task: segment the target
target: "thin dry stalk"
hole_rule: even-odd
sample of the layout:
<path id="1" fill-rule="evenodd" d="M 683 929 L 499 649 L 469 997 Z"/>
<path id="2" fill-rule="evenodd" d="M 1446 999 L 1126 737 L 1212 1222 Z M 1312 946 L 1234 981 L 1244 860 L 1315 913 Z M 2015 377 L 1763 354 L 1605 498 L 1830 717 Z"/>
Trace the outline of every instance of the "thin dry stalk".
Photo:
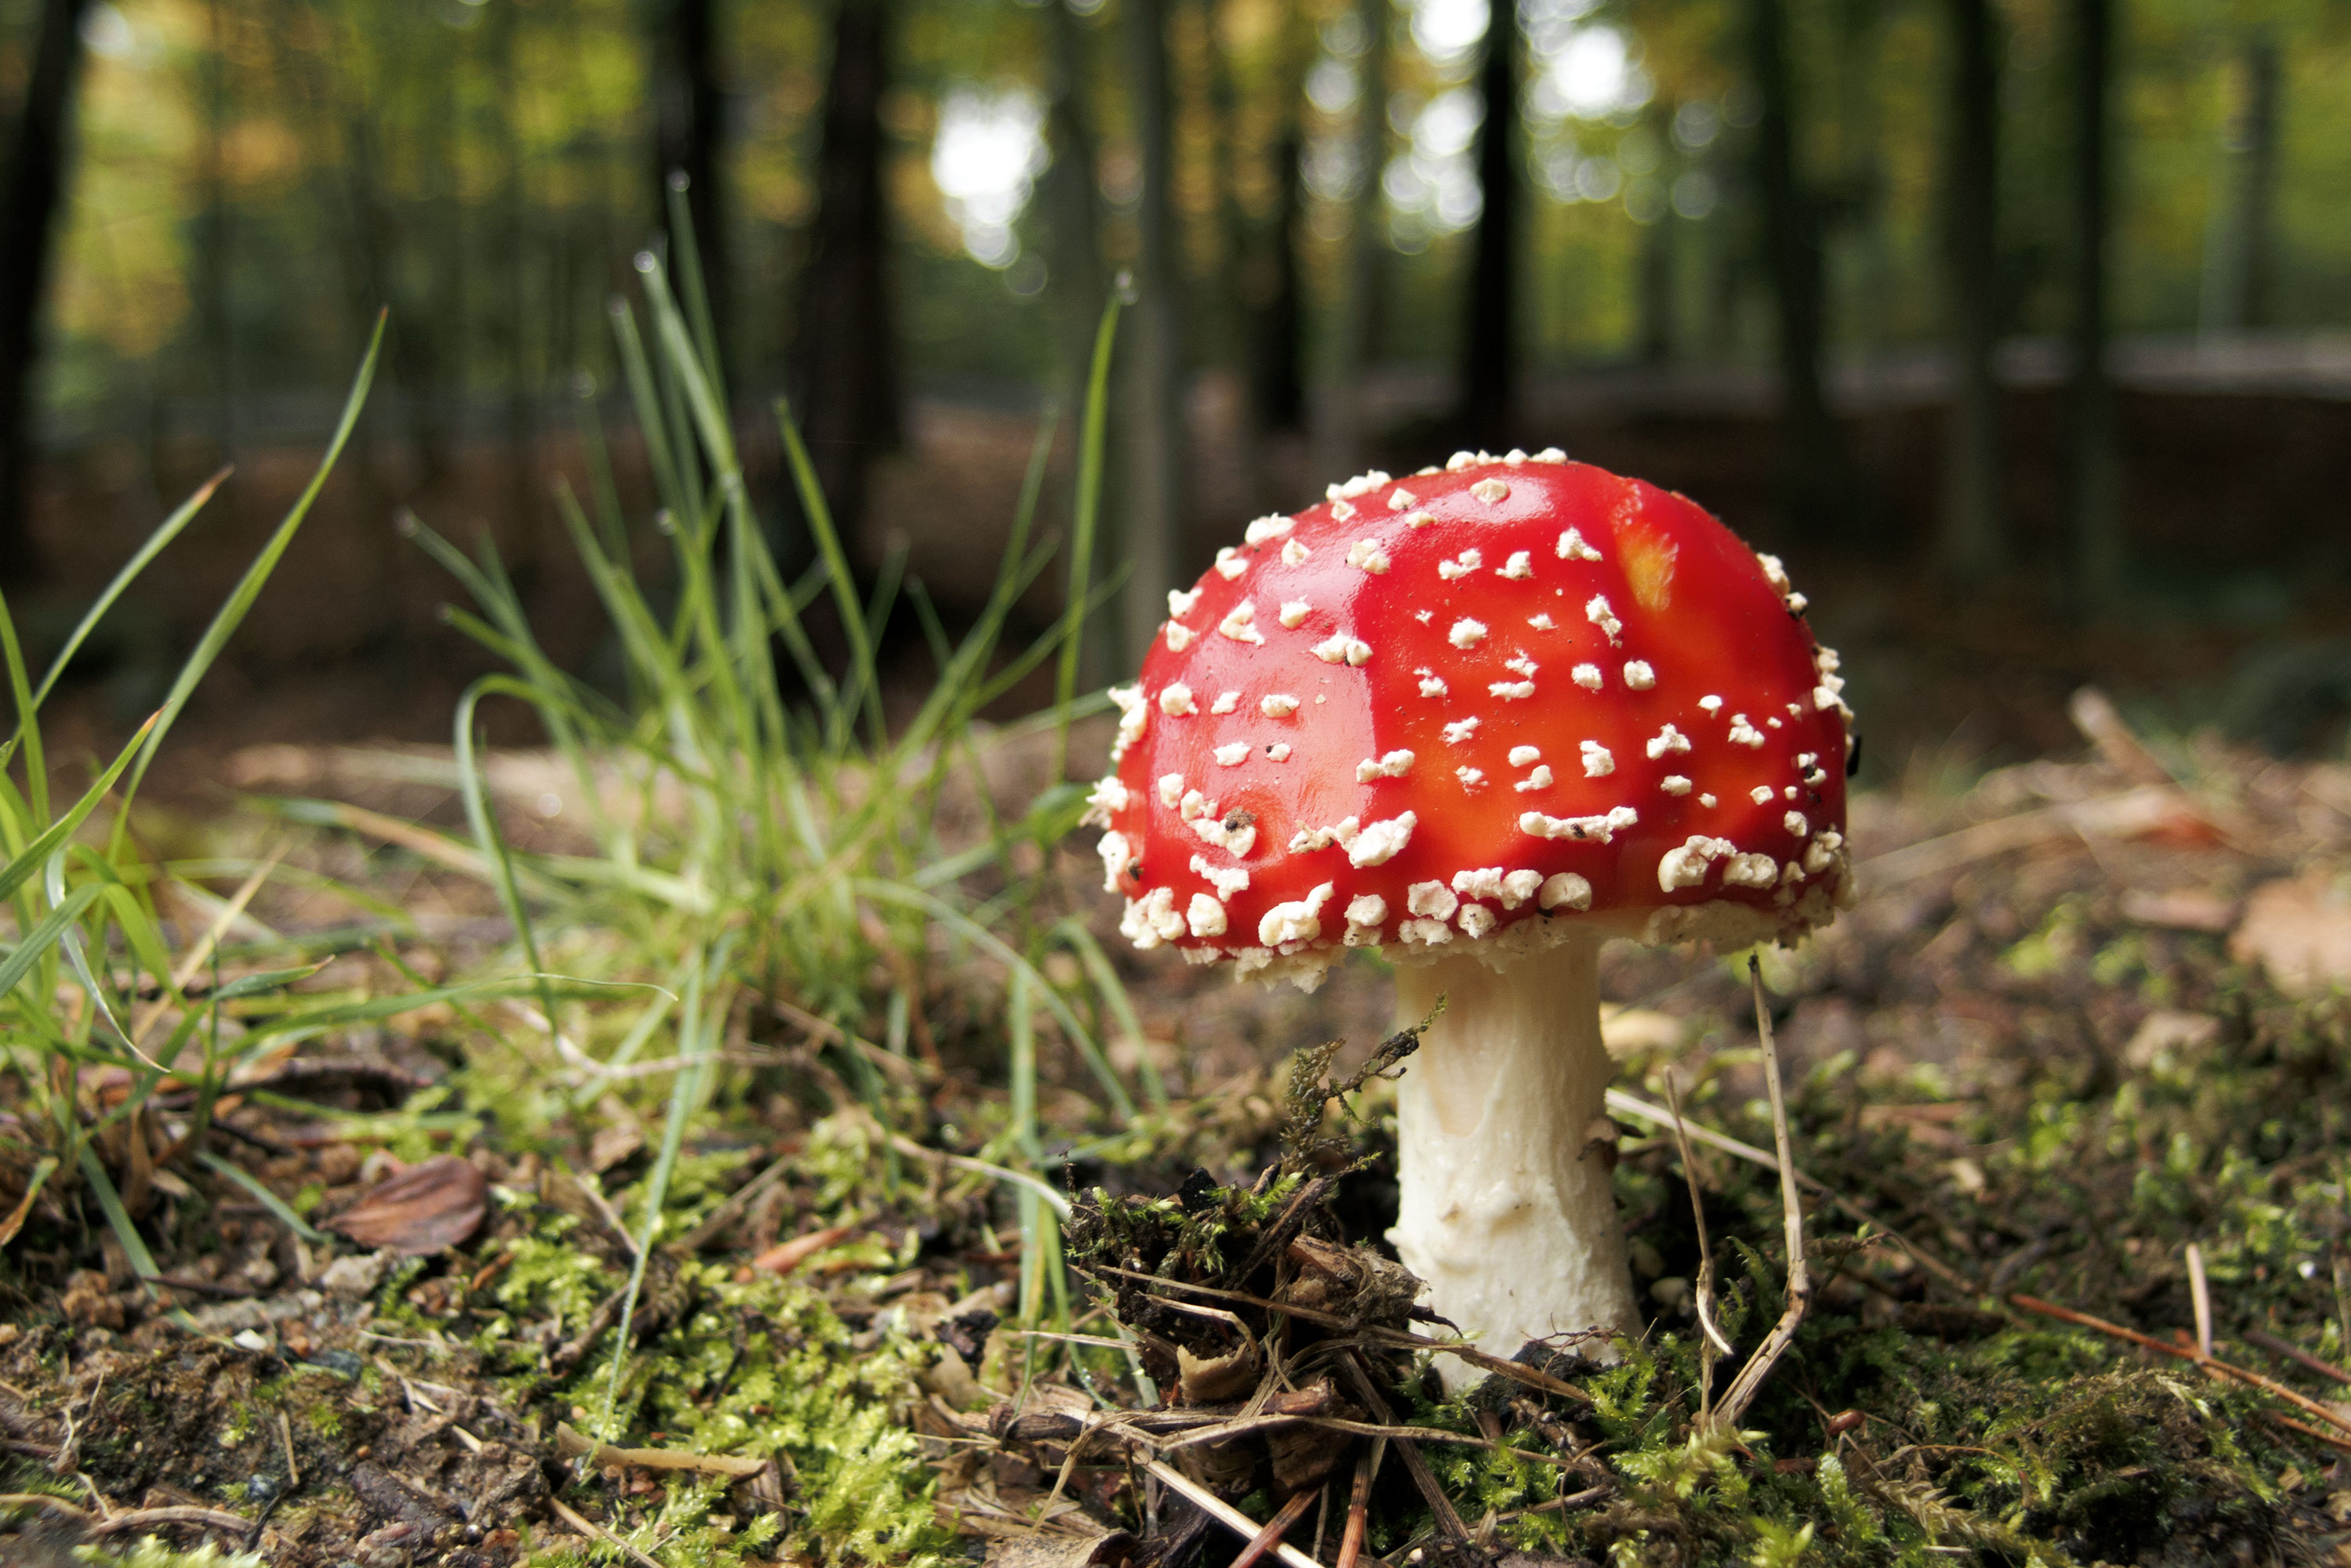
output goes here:
<path id="1" fill-rule="evenodd" d="M 593 1540 L 600 1540 L 624 1552 L 643 1568 L 664 1568 L 659 1562 L 605 1527 L 583 1516 L 558 1499 L 549 1498 L 549 1505 L 560 1519 L 578 1532 Z"/>
<path id="2" fill-rule="evenodd" d="M 2012 1306 L 2080 1326 L 2161 1354 L 2197 1364 L 2212 1375 L 2242 1382 L 2283 1399 L 2345 1433 L 2351 1433 L 2351 1417 L 2265 1376 L 2191 1348 L 2172 1344 L 2110 1322 L 2028 1294 L 2015 1293 L 2008 1298 Z"/>
<path id="3" fill-rule="evenodd" d="M 2289 1430 L 2341 1451 L 2351 1452 L 2351 1439 L 2316 1428 L 2307 1424 L 2274 1412 L 2265 1412 L 2266 1418 L 2282 1428 Z"/>
<path id="4" fill-rule="evenodd" d="M 88 1526 L 88 1533 L 94 1538 L 137 1530 L 151 1530 L 169 1525 L 198 1527 L 241 1538 L 253 1528 L 254 1521 L 234 1513 L 194 1506 L 172 1506 L 132 1511 L 115 1514 Z"/>
<path id="5" fill-rule="evenodd" d="M 1165 1289 L 1232 1301 L 1359 1334 L 1365 1341 L 1386 1348 L 1441 1352 L 1545 1393 L 1589 1405 L 1593 1398 L 1583 1390 L 1536 1369 L 1489 1354 L 1468 1343 L 1436 1340 L 1404 1331 L 1355 1323 L 1338 1314 L 1217 1287 L 1194 1284 L 1100 1263 L 1075 1270 L 1090 1278 L 1100 1273 L 1138 1281 L 1154 1293 Z"/>
<path id="6" fill-rule="evenodd" d="M 2208 1280 L 2199 1246 L 2192 1241 L 2186 1246 L 2186 1259 L 2196 1331 L 2196 1342 L 2199 1353 L 2207 1358 L 2212 1354 L 2212 1313 Z"/>
<path id="7" fill-rule="evenodd" d="M 1719 1328 L 1713 1315 L 1714 1267 L 1697 1164 L 1681 1111 L 1677 1081 L 1670 1070 L 1664 1074 L 1675 1135 L 1688 1189 L 1700 1252 L 1694 1298 L 1696 1312 L 1704 1335 L 1700 1349 L 1701 1364 L 1699 1420 L 1702 1425 L 1710 1418 L 1712 1375 L 1718 1358 L 1735 1354 L 1735 1348 Z"/>
<path id="8" fill-rule="evenodd" d="M 1971 1301 L 1986 1292 L 1972 1280 L 1911 1241 L 1905 1234 L 1863 1205 L 1800 1169 L 1794 1175 L 1798 1185 L 1823 1197 L 1854 1219 L 1874 1227 L 1917 1262 L 1964 1299 Z M 1767 1169 L 1780 1170 L 1780 1161 L 1771 1153 L 1693 1121 L 1685 1124 L 1690 1139 Z M 1671 1127 L 1675 1122 L 1672 1111 L 1612 1087 L 1605 1093 L 1606 1107 L 1613 1113 L 1657 1127 Z"/>
<path id="9" fill-rule="evenodd" d="M 2242 1335 L 2248 1342 L 2268 1350 L 2336 1383 L 2351 1385 L 2351 1374 L 2277 1336 L 2258 1329 L 2250 1329 Z"/>
<path id="10" fill-rule="evenodd" d="M 1440 1531 L 1456 1544 L 1468 1544 L 1469 1531 L 1426 1463 L 1416 1442 L 1398 1435 L 1393 1440 L 1417 1489 L 1421 1491 Z M 1395 1416 L 1355 1354 L 1350 1352 L 1340 1359 L 1343 1367 L 1358 1394 L 1379 1421 L 1392 1424 Z"/>
<path id="11" fill-rule="evenodd" d="M 1785 1311 L 1764 1343 L 1737 1375 L 1713 1416 L 1720 1426 L 1735 1430 L 1778 1360 L 1784 1354 L 1806 1315 L 1813 1291 L 1805 1249 L 1801 1203 L 1780 1067 L 1758 960 L 1750 956 L 1749 968 L 1773 1129 L 1782 1199 L 1784 1236 L 1788 1256 Z"/>

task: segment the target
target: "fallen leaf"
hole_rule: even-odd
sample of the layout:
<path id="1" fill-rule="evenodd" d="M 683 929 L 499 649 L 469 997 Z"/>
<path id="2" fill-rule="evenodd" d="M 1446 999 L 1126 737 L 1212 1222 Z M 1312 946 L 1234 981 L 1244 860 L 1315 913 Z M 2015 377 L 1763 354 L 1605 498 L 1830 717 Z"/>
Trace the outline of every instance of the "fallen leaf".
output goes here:
<path id="1" fill-rule="evenodd" d="M 753 1477 L 771 1467 L 773 1460 L 744 1456 L 703 1454 L 670 1448 L 626 1448 L 595 1443 L 567 1424 L 559 1422 L 555 1434 L 559 1451 L 568 1458 L 587 1456 L 589 1462 L 605 1469 L 637 1469 L 712 1474 L 738 1479 Z"/>
<path id="2" fill-rule="evenodd" d="M 2207 1049 L 2220 1038 L 2220 1020 L 2210 1016 L 2160 1009 L 2147 1015 L 2124 1048 L 2124 1061 L 2132 1070 L 2145 1071 Z"/>
<path id="3" fill-rule="evenodd" d="M 778 1242 L 756 1257 L 751 1265 L 754 1269 L 785 1274 L 791 1272 L 818 1253 L 839 1244 L 856 1233 L 856 1227 L 836 1226 L 810 1232 Z"/>
<path id="4" fill-rule="evenodd" d="M 2241 961 L 2258 962 L 2280 988 L 2294 995 L 2309 995 L 2351 981 L 2351 898 L 2335 878 L 2320 872 L 2299 879 L 2273 881 L 2255 889 L 2246 901 L 2245 913 L 2229 943 L 2231 955 Z"/>
<path id="5" fill-rule="evenodd" d="M 991 1541 L 987 1547 L 986 1568 L 1106 1568 L 1134 1555 L 1139 1541 L 1122 1531 L 1096 1537 L 1087 1533 L 1023 1534 L 1014 1538 Z M 1071 1528 L 1083 1530 L 1092 1521 L 1072 1521 Z"/>
<path id="6" fill-rule="evenodd" d="M 2120 908 L 2125 917 L 2139 924 L 2176 929 L 2218 933 L 2228 930 L 2236 921 L 2239 910 L 2235 901 L 2208 890 L 2188 889 L 2161 893 L 2133 889 L 2123 893 Z"/>
<path id="7" fill-rule="evenodd" d="M 444 1155 L 411 1166 L 376 1186 L 352 1206 L 323 1222 L 324 1226 L 371 1249 L 390 1249 L 404 1256 L 422 1257 L 464 1242 L 480 1224 L 486 1211 L 486 1184 L 479 1171 L 463 1158 Z"/>
<path id="8" fill-rule="evenodd" d="M 1621 1059 L 1642 1050 L 1671 1051 L 1679 1048 L 1689 1033 L 1686 1020 L 1657 1010 L 1602 1005 L 1601 1028 L 1604 1044 L 1612 1058 Z"/>
<path id="9" fill-rule="evenodd" d="M 590 1166 L 598 1174 L 606 1173 L 643 1148 L 645 1141 L 642 1130 L 632 1118 L 610 1121 L 593 1134 L 590 1142 Z"/>

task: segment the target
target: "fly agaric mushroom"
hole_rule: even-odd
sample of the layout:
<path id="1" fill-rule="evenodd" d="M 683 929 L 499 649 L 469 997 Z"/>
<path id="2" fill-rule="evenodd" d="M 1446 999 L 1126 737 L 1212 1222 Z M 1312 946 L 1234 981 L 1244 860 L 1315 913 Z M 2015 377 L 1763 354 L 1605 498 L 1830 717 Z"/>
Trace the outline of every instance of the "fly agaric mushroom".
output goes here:
<path id="1" fill-rule="evenodd" d="M 1127 896 L 1122 930 L 1136 944 L 1311 989 L 1347 947 L 1377 946 L 1395 966 L 1399 1019 L 1416 1023 L 1447 1000 L 1399 1086 L 1401 1214 L 1389 1236 L 1441 1313 L 1492 1354 L 1566 1332 L 1639 1328 L 1607 1160 L 1593 1146 L 1611 1069 L 1599 1030 L 1597 955 L 1606 937 L 1731 946 L 1801 937 L 1848 899 L 1844 788 L 1848 718 L 1834 653 L 1817 644 L 1778 560 L 1754 552 L 1689 500 L 1549 452 L 1456 457 L 1398 482 L 1378 472 L 1331 487 L 1323 506 L 1256 520 L 1194 588 L 1170 594 L 1170 613 L 1135 685 L 1113 691 L 1123 710 L 1111 773 L 1092 797 L 1110 890 Z"/>

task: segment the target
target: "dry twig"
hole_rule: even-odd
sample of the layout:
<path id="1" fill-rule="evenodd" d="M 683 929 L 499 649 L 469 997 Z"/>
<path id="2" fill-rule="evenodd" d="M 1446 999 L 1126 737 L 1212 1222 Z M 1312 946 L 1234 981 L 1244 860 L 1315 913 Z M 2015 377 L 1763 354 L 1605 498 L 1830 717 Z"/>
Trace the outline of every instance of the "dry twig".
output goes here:
<path id="1" fill-rule="evenodd" d="M 585 1517 L 568 1506 L 559 1499 L 549 1498 L 549 1505 L 560 1519 L 579 1532 L 593 1540 L 600 1540 L 622 1551 L 643 1568 L 664 1568 L 659 1562 L 605 1527 Z"/>
<path id="2" fill-rule="evenodd" d="M 1735 1355 L 1735 1348 L 1714 1322 L 1712 1307 L 1715 1274 L 1698 1168 L 1686 1124 L 1681 1113 L 1677 1083 L 1670 1069 L 1664 1073 L 1673 1126 L 1691 1202 L 1700 1256 L 1695 1288 L 1695 1309 L 1705 1338 L 1701 1349 L 1700 1419 L 1703 1423 L 1710 1414 L 1711 1380 L 1717 1355 Z"/>
<path id="3" fill-rule="evenodd" d="M 1802 1217 L 1780 1068 L 1758 961 L 1750 955 L 1749 967 L 1781 1178 L 1784 1234 L 1788 1256 L 1785 1311 L 1763 1343 L 1735 1377 L 1713 1419 L 1734 1431 L 1779 1358 L 1785 1353 L 1807 1312 L 1813 1291 L 1803 1238 Z"/>
<path id="4" fill-rule="evenodd" d="M 1162 1460 L 1151 1459 L 1144 1466 L 1148 1472 L 1205 1513 L 1243 1538 L 1253 1542 L 1261 1531 L 1258 1524 Z M 1290 1568 L 1322 1568 L 1311 1558 L 1285 1542 L 1275 1542 L 1270 1551 Z"/>
<path id="5" fill-rule="evenodd" d="M 1466 1545 L 1469 1540 L 1468 1529 L 1431 1471 L 1416 1441 L 1401 1435 L 1392 1439 L 1416 1487 L 1422 1493 L 1441 1532 L 1458 1545 Z M 1351 1353 L 1341 1357 L 1341 1364 L 1356 1391 L 1374 1416 L 1383 1423 L 1393 1422 L 1393 1412 L 1377 1390 L 1356 1354 Z"/>
<path id="6" fill-rule="evenodd" d="M 1336 1568 L 1355 1568 L 1366 1532 L 1369 1495 L 1373 1480 L 1384 1452 L 1384 1440 L 1375 1440 L 1358 1460 L 1352 1486 L 1347 1517 L 1336 1563 Z"/>
<path id="7" fill-rule="evenodd" d="M 87 1526 L 89 1534 L 97 1537 L 169 1525 L 193 1525 L 242 1538 L 254 1528 L 254 1521 L 231 1512 L 198 1507 L 174 1506 L 124 1511 Z"/>
<path id="8" fill-rule="evenodd" d="M 1084 1268 L 1071 1265 L 1081 1274 L 1112 1274 L 1158 1289 L 1173 1290 L 1233 1301 L 1352 1333 L 1383 1347 L 1447 1354 L 1537 1390 L 1587 1405 L 1592 1397 L 1580 1388 L 1536 1369 L 1483 1353 L 1468 1343 L 1437 1340 L 1403 1331 L 1358 1323 L 1339 1314 L 1217 1287 L 1194 1284 L 1104 1264 Z"/>
<path id="9" fill-rule="evenodd" d="M 2083 1327 L 2148 1350 L 2199 1364 L 2213 1375 L 2242 1382 L 2283 1399 L 2346 1433 L 2351 1435 L 2351 1419 L 2325 1405 L 2262 1375 L 2237 1366 L 2193 1348 L 2172 1344 L 2110 1322 L 2022 1293 L 2010 1295 L 2009 1302 L 2023 1310 Z"/>
<path id="10" fill-rule="evenodd" d="M 2246 1341 L 2278 1354 L 2338 1384 L 2351 1385 L 2351 1374 L 2277 1336 L 2258 1329 L 2249 1329 L 2242 1334 Z"/>
<path id="11" fill-rule="evenodd" d="M 1292 1496 L 1274 1518 L 1252 1539 L 1231 1564 L 1229 1568 L 1253 1568 L 1261 1559 L 1280 1543 L 1288 1530 L 1295 1524 L 1320 1494 L 1319 1490 L 1301 1490 Z"/>

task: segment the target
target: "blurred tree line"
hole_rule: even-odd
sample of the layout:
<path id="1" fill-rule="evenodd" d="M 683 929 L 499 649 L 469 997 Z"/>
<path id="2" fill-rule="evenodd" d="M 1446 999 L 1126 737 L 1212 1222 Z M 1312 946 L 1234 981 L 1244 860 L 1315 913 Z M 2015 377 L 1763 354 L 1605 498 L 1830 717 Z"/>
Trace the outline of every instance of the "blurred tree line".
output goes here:
<path id="1" fill-rule="evenodd" d="M 378 302 L 392 307 L 392 356 L 374 427 L 424 484 L 462 441 L 531 442 L 570 419 L 563 400 L 611 379 L 609 302 L 689 213 L 729 382 L 747 407 L 789 394 L 841 510 L 860 513 L 872 457 L 904 439 L 909 392 L 1072 393 L 1105 298 L 1125 279 L 1119 414 L 1130 627 L 1146 636 L 1165 588 L 1189 576 L 1186 426 L 1203 371 L 1239 390 L 1246 451 L 1290 441 L 1335 472 L 1390 451 L 1405 419 L 1414 446 L 1574 444 L 1574 433 L 1528 427 L 1528 381 L 1589 366 L 1763 367 L 1777 378 L 1783 511 L 1811 536 L 1864 543 L 1886 526 L 1862 497 L 1826 390 L 1836 355 L 1937 348 L 1951 367 L 1938 565 L 1960 580 L 2002 570 L 2000 345 L 2021 333 L 2061 340 L 2068 354 L 2069 552 L 2083 602 L 2110 599 L 2122 573 L 2108 340 L 2118 331 L 2306 330 L 2351 325 L 2351 26 L 2346 0 L 1520 0 L 1493 26 L 1485 0 L 0 0 L 0 576 L 37 570 L 24 519 L 36 439 L 126 427 L 207 441 L 222 455 L 307 434 L 329 408 Z"/>

